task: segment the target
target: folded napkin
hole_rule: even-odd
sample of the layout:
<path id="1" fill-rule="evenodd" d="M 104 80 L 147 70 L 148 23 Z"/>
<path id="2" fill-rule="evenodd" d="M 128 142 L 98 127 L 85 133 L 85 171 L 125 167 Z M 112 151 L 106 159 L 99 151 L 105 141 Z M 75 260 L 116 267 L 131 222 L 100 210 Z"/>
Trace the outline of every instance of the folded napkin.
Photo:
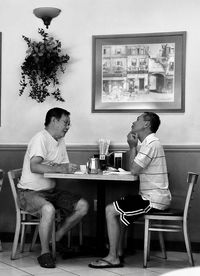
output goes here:
<path id="1" fill-rule="evenodd" d="M 131 171 L 127 171 L 124 170 L 120 171 L 103 171 L 103 175 L 131 175 Z"/>
<path id="2" fill-rule="evenodd" d="M 87 172 L 77 171 L 75 171 L 74 174 L 79 175 L 87 174 Z"/>

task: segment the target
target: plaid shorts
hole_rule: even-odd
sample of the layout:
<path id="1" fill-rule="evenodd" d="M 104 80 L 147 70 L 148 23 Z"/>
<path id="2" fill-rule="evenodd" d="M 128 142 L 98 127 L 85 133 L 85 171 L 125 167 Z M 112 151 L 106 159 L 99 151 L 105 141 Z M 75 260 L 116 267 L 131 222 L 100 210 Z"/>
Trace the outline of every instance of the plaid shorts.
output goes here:
<path id="1" fill-rule="evenodd" d="M 25 189 L 19 189 L 18 187 L 17 193 L 18 191 L 18 195 L 20 206 L 20 208 L 25 211 L 27 211 L 34 214 L 34 213 L 38 213 L 44 205 L 48 202 L 52 203 L 53 205 L 56 209 L 60 209 L 61 213 L 65 216 L 69 216 L 74 210 L 75 207 L 77 203 L 81 198 L 81 196 L 76 194 L 74 194 L 68 191 L 58 190 L 54 189 L 48 190 L 37 191 Z"/>
<path id="2" fill-rule="evenodd" d="M 132 222 L 141 216 L 153 209 L 150 205 L 150 201 L 149 200 L 145 200 L 139 195 L 127 195 L 114 202 L 113 203 L 114 206 L 116 211 L 120 214 L 120 219 L 124 225 L 125 224 L 127 226 Z"/>

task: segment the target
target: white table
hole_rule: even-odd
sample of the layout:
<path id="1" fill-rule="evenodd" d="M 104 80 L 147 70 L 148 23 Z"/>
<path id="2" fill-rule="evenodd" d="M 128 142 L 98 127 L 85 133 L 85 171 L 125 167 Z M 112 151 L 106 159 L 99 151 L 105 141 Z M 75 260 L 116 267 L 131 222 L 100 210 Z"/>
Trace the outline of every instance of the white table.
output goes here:
<path id="1" fill-rule="evenodd" d="M 44 177 L 48 178 L 63 179 L 72 179 L 91 180 L 97 180 L 116 181 L 134 181 L 138 179 L 138 177 L 134 175 L 128 174 L 101 174 L 103 173 L 95 174 L 72 174 L 54 173 L 46 173 L 45 172 Z"/>
<path id="2" fill-rule="evenodd" d="M 90 181 L 96 181 L 97 183 L 97 211 L 96 232 L 97 251 L 100 255 L 104 250 L 104 247 L 105 243 L 104 239 L 105 227 L 105 209 L 106 187 L 106 182 L 109 181 L 114 181 L 130 182 L 137 181 L 139 177 L 129 174 L 108 174 L 110 175 L 100 173 L 98 174 L 73 174 L 51 173 L 46 173 L 45 172 L 44 177 L 48 178 L 61 179 L 69 179 L 79 180 L 83 182 L 84 183 Z"/>

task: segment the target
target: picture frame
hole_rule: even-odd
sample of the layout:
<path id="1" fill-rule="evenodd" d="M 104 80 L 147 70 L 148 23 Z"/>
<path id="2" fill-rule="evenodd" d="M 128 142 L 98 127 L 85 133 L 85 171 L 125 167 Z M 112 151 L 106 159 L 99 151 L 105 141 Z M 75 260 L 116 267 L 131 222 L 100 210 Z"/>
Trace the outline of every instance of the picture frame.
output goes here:
<path id="1" fill-rule="evenodd" d="M 146 111 L 165 112 L 185 112 L 185 67 L 186 45 L 186 31 L 182 32 L 172 32 L 140 34 L 106 35 L 94 35 L 92 38 L 92 112 L 142 112 Z"/>

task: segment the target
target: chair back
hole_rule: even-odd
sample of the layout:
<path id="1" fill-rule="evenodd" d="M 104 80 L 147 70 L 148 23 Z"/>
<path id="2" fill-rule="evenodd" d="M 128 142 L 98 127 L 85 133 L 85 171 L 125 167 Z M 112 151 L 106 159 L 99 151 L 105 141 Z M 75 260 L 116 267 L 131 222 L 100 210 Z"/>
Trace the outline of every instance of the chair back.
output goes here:
<path id="1" fill-rule="evenodd" d="M 16 212 L 20 212 L 20 208 L 18 198 L 16 187 L 20 179 L 22 171 L 22 169 L 14 169 L 16 170 L 12 170 L 8 171 L 8 176 L 11 189 L 14 201 Z"/>
<path id="2" fill-rule="evenodd" d="M 4 174 L 4 172 L 1 168 L 0 171 L 0 190 L 1 192 L 3 182 Z"/>
<path id="3" fill-rule="evenodd" d="M 195 173 L 191 172 L 188 172 L 187 180 L 188 186 L 189 184 L 188 189 L 185 201 L 184 212 L 183 216 L 185 220 L 188 218 L 188 213 L 190 207 L 191 209 L 191 199 L 193 199 L 192 195 L 194 191 L 194 187 L 197 182 L 198 178 L 199 175 Z"/>

